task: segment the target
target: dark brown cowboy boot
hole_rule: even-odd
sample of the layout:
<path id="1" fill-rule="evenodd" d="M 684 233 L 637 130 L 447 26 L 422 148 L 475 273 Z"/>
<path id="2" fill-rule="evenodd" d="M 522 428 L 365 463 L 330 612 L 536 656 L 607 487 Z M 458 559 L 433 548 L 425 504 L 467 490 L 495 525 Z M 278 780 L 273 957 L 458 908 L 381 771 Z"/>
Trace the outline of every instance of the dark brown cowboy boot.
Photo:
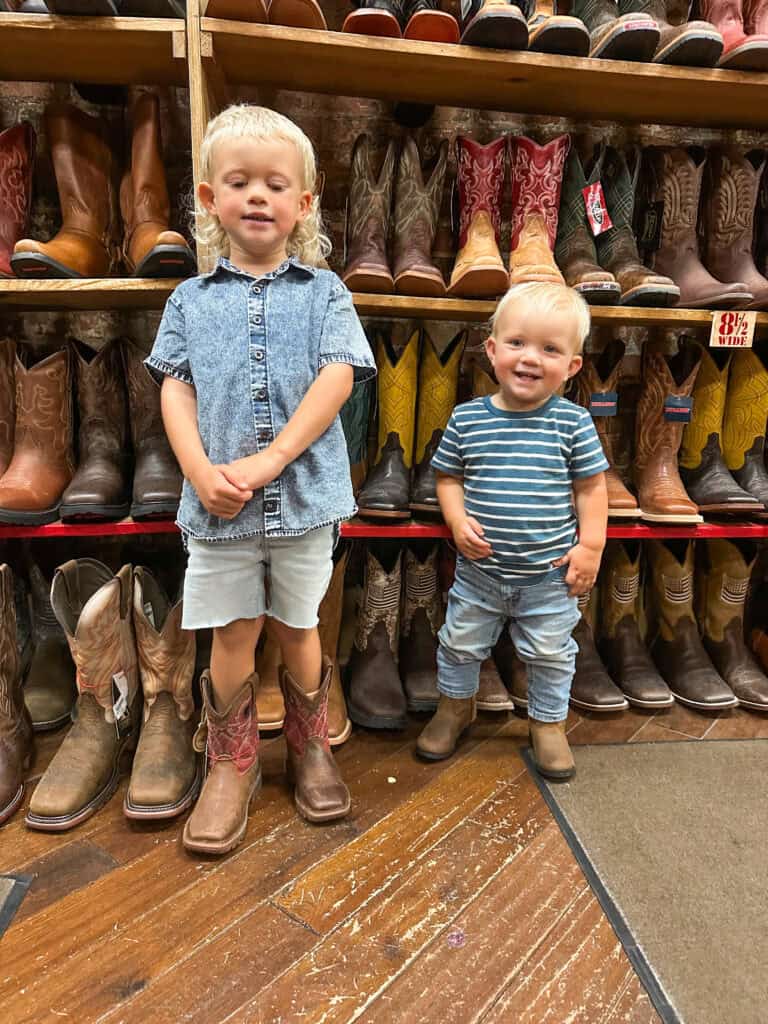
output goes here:
<path id="1" fill-rule="evenodd" d="M 9 565 L 1 564 L 0 569 L 0 825 L 10 817 L 22 802 L 25 775 L 31 764 L 33 749 L 32 726 L 24 704 L 19 654 L 17 644 L 16 619 L 12 573 Z"/>
<path id="2" fill-rule="evenodd" d="M 570 135 L 560 135 L 543 146 L 524 136 L 512 136 L 508 137 L 512 212 L 510 235 L 509 285 L 539 281 L 563 283 L 563 277 L 554 260 L 553 252 L 557 233 L 558 215 L 564 167 L 570 144 Z"/>
<path id="3" fill-rule="evenodd" d="M 387 293 L 394 291 L 394 282 L 388 260 L 387 249 L 391 212 L 396 149 L 394 141 L 390 141 L 378 177 L 374 176 L 371 161 L 371 139 L 366 133 L 356 139 L 353 149 L 347 227 L 347 263 L 342 279 L 350 290 L 362 292 Z"/>
<path id="4" fill-rule="evenodd" d="M 625 710 L 629 705 L 624 695 L 609 675 L 596 647 L 594 632 L 597 609 L 597 589 L 593 589 L 590 594 L 579 596 L 578 601 L 581 618 L 574 629 L 572 634 L 578 645 L 575 671 L 570 694 L 570 703 L 575 707 L 595 712 L 605 713 Z"/>
<path id="5" fill-rule="evenodd" d="M 16 344 L 11 339 L 0 340 L 0 478 L 4 474 L 13 457 L 15 426 L 15 374 Z"/>
<path id="6" fill-rule="evenodd" d="M 471 139 L 459 136 L 456 141 L 457 157 L 456 185 L 458 196 L 459 217 L 458 250 L 448 289 L 450 295 L 456 297 L 493 297 L 504 293 L 508 286 L 508 275 L 500 254 L 501 211 L 505 173 L 506 139 L 499 138 L 484 146 Z"/>
<path id="7" fill-rule="evenodd" d="M 35 153 L 36 137 L 34 130 L 29 122 L 23 121 L 0 133 L 0 277 L 14 277 L 10 261 L 14 246 L 27 229 L 32 199 L 32 183 Z"/>
<path id="8" fill-rule="evenodd" d="M 438 545 L 428 543 L 426 552 L 413 545 L 405 548 L 405 586 L 400 631 L 399 666 L 409 711 L 435 711 L 439 697 L 437 689 L 437 633 L 442 623 L 442 604 L 437 572 Z"/>
<path id="9" fill-rule="evenodd" d="M 70 721 L 72 709 L 77 697 L 75 678 L 76 672 L 65 634 L 54 613 L 50 599 L 51 584 L 46 578 L 37 564 L 30 563 L 28 569 L 31 594 L 33 651 L 29 668 L 24 679 L 24 698 L 35 731 L 47 731 L 56 729 Z"/>
<path id="10" fill-rule="evenodd" d="M 394 224 L 394 288 L 399 294 L 444 297 L 446 289 L 442 273 L 432 262 L 432 248 L 437 228 L 447 164 L 448 142 L 442 142 L 438 150 L 437 161 L 426 183 L 416 142 L 409 136 L 405 141 L 398 165 L 395 193 Z"/>
<path id="11" fill-rule="evenodd" d="M 331 661 L 333 670 L 328 695 L 328 736 L 331 747 L 343 744 L 351 735 L 352 724 L 348 716 L 341 680 L 338 658 L 339 637 L 341 621 L 345 573 L 349 555 L 349 548 L 345 550 L 342 542 L 334 553 L 334 567 L 330 583 L 318 609 L 318 630 L 323 654 Z"/>
<path id="12" fill-rule="evenodd" d="M 723 51 L 723 37 L 713 24 L 705 21 L 688 21 L 689 3 L 684 0 L 632 0 L 619 0 L 620 14 L 638 13 L 650 17 L 657 25 L 660 31 L 660 39 L 653 58 L 653 63 L 695 67 L 715 67 Z"/>

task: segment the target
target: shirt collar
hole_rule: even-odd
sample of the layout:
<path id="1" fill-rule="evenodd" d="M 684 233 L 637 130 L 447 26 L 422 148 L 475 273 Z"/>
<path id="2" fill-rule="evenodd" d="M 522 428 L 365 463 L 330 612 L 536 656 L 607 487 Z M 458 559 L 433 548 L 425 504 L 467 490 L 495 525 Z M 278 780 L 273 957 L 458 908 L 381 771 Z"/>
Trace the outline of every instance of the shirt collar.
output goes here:
<path id="1" fill-rule="evenodd" d="M 256 276 L 236 266 L 223 256 L 219 257 L 213 270 L 200 276 L 205 279 L 212 278 L 222 271 L 256 280 L 271 280 L 294 268 L 305 272 L 312 276 L 317 275 L 317 268 L 300 261 L 295 255 L 291 255 L 273 271 L 265 274 Z"/>

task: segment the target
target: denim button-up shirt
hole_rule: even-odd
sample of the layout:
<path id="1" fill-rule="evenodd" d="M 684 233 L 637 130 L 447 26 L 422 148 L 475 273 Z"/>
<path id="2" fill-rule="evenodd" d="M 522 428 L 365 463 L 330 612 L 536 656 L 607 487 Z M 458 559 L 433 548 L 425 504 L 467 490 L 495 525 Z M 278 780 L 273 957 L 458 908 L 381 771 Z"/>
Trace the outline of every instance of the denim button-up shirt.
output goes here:
<path id="1" fill-rule="evenodd" d="M 375 362 L 348 290 L 333 272 L 305 265 L 292 256 L 274 271 L 257 278 L 221 258 L 212 272 L 182 282 L 169 297 L 147 366 L 158 383 L 167 374 L 196 388 L 198 427 L 205 451 L 213 464 L 223 464 L 264 450 L 283 429 L 323 367 L 334 362 L 353 365 L 357 383 L 375 375 Z M 208 514 L 188 480 L 184 484 L 177 522 L 184 534 L 205 541 L 234 540 L 260 534 L 277 537 L 299 535 L 317 527 L 341 522 L 356 513 L 344 435 L 338 415 L 327 431 L 286 467 L 280 476 L 255 494 L 234 519 L 227 520 Z"/>

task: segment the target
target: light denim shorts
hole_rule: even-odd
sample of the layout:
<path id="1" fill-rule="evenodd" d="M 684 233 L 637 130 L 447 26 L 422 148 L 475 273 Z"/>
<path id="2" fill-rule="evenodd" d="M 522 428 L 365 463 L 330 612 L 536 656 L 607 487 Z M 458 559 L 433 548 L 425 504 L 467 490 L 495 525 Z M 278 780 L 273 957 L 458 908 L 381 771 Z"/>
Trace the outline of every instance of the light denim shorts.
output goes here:
<path id="1" fill-rule="evenodd" d="M 239 619 L 254 619 L 266 614 L 294 628 L 312 628 L 318 624 L 318 608 L 329 584 L 333 569 L 332 556 L 336 534 L 334 525 L 315 529 L 299 536 L 274 538 L 259 536 L 234 541 L 208 542 L 188 538 L 189 557 L 184 582 L 182 627 L 188 629 L 215 628 Z"/>

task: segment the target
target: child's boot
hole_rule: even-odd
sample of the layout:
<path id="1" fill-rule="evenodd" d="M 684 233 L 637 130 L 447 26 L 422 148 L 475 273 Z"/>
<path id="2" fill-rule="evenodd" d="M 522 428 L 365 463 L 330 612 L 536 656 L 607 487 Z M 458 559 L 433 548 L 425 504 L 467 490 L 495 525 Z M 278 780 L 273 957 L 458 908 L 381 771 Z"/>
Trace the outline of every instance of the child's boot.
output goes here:
<path id="1" fill-rule="evenodd" d="M 279 677 L 285 703 L 285 716 L 284 731 L 288 753 L 288 773 L 295 786 L 294 798 L 297 810 L 309 822 L 322 822 L 344 817 L 349 811 L 351 802 L 350 795 L 331 752 L 328 737 L 328 695 L 333 673 L 333 663 L 324 655 L 322 678 L 319 689 L 313 693 L 305 693 L 284 666 L 280 667 Z"/>
<path id="2" fill-rule="evenodd" d="M 531 743 L 534 762 L 539 773 L 547 778 L 559 780 L 571 778 L 575 773 L 575 765 L 566 735 L 566 720 L 555 722 L 542 722 L 529 718 L 529 736 Z"/>
<path id="3" fill-rule="evenodd" d="M 256 672 L 249 676 L 224 712 L 217 712 L 213 703 L 210 674 L 206 670 L 201 679 L 203 706 L 201 721 L 193 741 L 194 750 L 206 752 L 206 778 L 199 798 L 183 832 L 183 845 L 190 851 L 209 854 L 224 854 L 236 847 L 245 835 L 250 801 L 261 786 L 261 772 L 258 757 L 259 736 L 255 696 L 257 681 Z"/>
<path id="4" fill-rule="evenodd" d="M 429 760 L 441 760 L 450 757 L 455 751 L 460 737 L 469 727 L 476 717 L 476 700 L 474 696 L 467 698 L 452 698 L 441 693 L 437 710 L 432 718 L 417 739 L 416 748 L 418 754 Z"/>

